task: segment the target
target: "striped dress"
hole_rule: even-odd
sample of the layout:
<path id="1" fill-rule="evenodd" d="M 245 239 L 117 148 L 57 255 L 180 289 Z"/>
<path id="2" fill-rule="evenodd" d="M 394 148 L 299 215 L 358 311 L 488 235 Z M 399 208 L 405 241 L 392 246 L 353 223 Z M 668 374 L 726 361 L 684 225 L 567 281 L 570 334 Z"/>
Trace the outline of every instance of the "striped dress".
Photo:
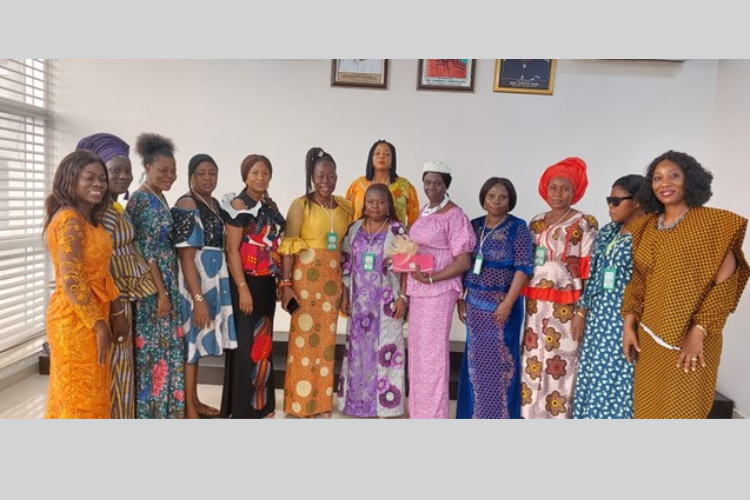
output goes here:
<path id="1" fill-rule="evenodd" d="M 117 288 L 120 292 L 120 300 L 126 304 L 128 321 L 130 326 L 130 335 L 123 343 L 112 343 L 110 362 L 112 383 L 111 402 L 111 418 L 134 418 L 134 407 L 133 328 L 133 319 L 131 303 L 156 293 L 157 291 L 152 279 L 148 266 L 133 245 L 135 230 L 130 218 L 119 203 L 115 202 L 107 208 L 102 217 L 102 226 L 112 236 L 114 248 L 111 260 L 111 272 Z"/>

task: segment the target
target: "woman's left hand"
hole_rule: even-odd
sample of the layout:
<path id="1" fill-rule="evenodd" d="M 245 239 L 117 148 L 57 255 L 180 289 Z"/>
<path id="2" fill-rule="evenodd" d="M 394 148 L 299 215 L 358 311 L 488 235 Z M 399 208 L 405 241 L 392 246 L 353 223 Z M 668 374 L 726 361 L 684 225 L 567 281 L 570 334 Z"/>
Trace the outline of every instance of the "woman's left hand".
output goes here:
<path id="1" fill-rule="evenodd" d="M 704 334 L 699 328 L 693 327 L 689 330 L 685 339 L 682 344 L 676 367 L 682 368 L 685 373 L 695 372 L 699 366 L 706 367 L 703 351 Z"/>
<path id="2" fill-rule="evenodd" d="M 503 300 L 498 306 L 495 311 L 493 315 L 495 320 L 498 325 L 502 325 L 506 323 L 510 315 L 512 307 L 512 304 L 509 304 L 507 300 Z"/>
<path id="3" fill-rule="evenodd" d="M 415 271 L 411 272 L 414 279 L 422 283 L 427 284 L 431 284 L 430 277 L 431 276 L 421 271 L 421 269 L 417 266 Z"/>

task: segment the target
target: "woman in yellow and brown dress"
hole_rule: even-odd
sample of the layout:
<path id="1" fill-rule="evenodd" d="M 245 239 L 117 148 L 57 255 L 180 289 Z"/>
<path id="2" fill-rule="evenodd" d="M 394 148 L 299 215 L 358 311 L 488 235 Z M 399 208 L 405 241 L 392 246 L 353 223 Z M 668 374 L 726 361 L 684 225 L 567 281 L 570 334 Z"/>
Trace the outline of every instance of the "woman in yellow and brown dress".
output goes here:
<path id="1" fill-rule="evenodd" d="M 108 181 L 106 168 L 95 154 L 88 151 L 78 151 L 65 156 L 55 174 L 51 192 L 45 203 L 44 233 L 54 268 L 56 285 L 47 313 L 47 332 L 51 353 L 50 379 L 46 418 L 98 418 L 105 419 L 110 417 L 110 377 L 108 363 L 111 343 L 109 323 L 110 301 L 115 312 L 124 310 L 117 298 L 119 294 L 110 274 L 109 265 L 113 247 L 112 238 L 101 226 L 100 221 L 109 194 L 107 190 Z"/>
<path id="2" fill-rule="evenodd" d="M 365 176 L 355 179 L 347 190 L 345 197 L 353 206 L 355 220 L 362 216 L 364 208 L 365 193 L 371 184 L 382 184 L 387 186 L 393 196 L 396 213 L 406 228 L 410 228 L 419 216 L 420 208 L 418 196 L 416 189 L 407 179 L 397 174 L 397 165 L 396 150 L 394 145 L 384 140 L 378 140 L 372 146 L 368 154 Z"/>
<path id="3" fill-rule="evenodd" d="M 628 361 L 635 360 L 634 385 L 634 418 L 706 418 L 712 406 L 722 346 L 722 331 L 728 315 L 735 310 L 750 275 L 750 270 L 742 250 L 748 220 L 731 212 L 702 206 L 711 198 L 712 175 L 692 157 L 684 153 L 668 151 L 651 162 L 646 175 L 646 182 L 639 196 L 641 203 L 651 214 L 632 224 L 633 256 L 633 275 L 625 290 L 622 311 L 624 318 L 623 349 Z"/>
<path id="4" fill-rule="evenodd" d="M 282 278 L 279 284 L 281 303 L 284 309 L 291 312 L 288 355 L 284 394 L 284 412 L 299 417 L 311 417 L 319 414 L 322 418 L 330 418 L 334 380 L 334 366 L 338 312 L 342 291 L 341 244 L 352 219 L 352 207 L 345 199 L 332 195 L 337 183 L 336 165 L 332 156 L 320 148 L 311 148 L 306 155 L 306 194 L 292 202 L 286 221 L 286 232 L 279 249 L 282 259 Z M 295 311 L 289 311 L 293 299 L 301 306 Z"/>

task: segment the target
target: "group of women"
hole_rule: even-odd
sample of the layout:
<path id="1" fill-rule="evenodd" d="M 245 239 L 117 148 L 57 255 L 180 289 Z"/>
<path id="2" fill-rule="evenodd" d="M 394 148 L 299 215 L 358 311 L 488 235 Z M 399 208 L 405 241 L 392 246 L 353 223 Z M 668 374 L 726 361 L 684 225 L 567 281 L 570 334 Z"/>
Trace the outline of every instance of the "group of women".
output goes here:
<path id="1" fill-rule="evenodd" d="M 706 418 L 713 400 L 724 322 L 737 305 L 750 273 L 742 248 L 747 221 L 736 214 L 703 206 L 711 196 L 711 174 L 688 154 L 670 151 L 652 161 L 645 174 L 618 178 L 606 200 L 612 222 L 600 230 L 596 219 L 573 208 L 588 188 L 585 162 L 571 157 L 547 168 L 539 181 L 539 194 L 551 208 L 527 222 L 511 214 L 518 198 L 510 180 L 493 176 L 480 188 L 479 201 L 486 214 L 471 221 L 447 194 L 453 180 L 449 166 L 435 160 L 424 163 L 422 177 L 427 204 L 420 208 L 414 185 L 398 175 L 395 146 L 378 140 L 368 154 L 366 175 L 354 181 L 344 197 L 335 195 L 338 177 L 335 159 L 321 148 L 310 148 L 305 159 L 306 193 L 293 201 L 285 218 L 267 191 L 274 171 L 269 158 L 252 154 L 241 162 L 242 192 L 214 199 L 219 167 L 209 155 L 195 155 L 188 164 L 189 190 L 170 208 L 164 196 L 177 178 L 173 141 L 155 134 L 141 134 L 135 144 L 145 170 L 140 187 L 128 194 L 133 178 L 127 143 L 109 133 L 84 138 L 58 167 L 46 208 L 45 233 L 58 284 L 49 304 L 48 331 L 52 359 L 48 418 L 270 418 L 276 411 L 272 349 L 276 301 L 290 314 L 283 412 L 299 418 L 330 418 L 336 389 L 338 410 L 357 417 L 398 417 L 408 412 L 411 419 L 449 417 L 449 339 L 455 307 L 467 333 L 457 401 L 457 418 Z M 224 354 L 225 376 L 220 410 L 201 403 L 196 390 L 199 359 Z M 348 316 L 346 344 L 338 379 L 334 377 L 338 315 Z M 393 264 L 404 241 L 415 243 L 419 253 L 407 271 Z M 117 200 L 123 193 L 129 201 L 124 209 Z"/>

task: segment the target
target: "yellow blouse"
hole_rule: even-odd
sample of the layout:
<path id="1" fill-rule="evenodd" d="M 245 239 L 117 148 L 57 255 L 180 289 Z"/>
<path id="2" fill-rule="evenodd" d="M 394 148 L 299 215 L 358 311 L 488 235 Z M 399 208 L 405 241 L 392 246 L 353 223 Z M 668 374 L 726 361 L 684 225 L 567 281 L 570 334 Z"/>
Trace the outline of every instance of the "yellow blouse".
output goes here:
<path id="1" fill-rule="evenodd" d="M 286 231 L 279 247 L 279 254 L 284 255 L 293 255 L 308 248 L 325 249 L 327 245 L 327 234 L 332 231 L 337 233 L 339 249 L 349 225 L 352 221 L 353 210 L 351 204 L 346 200 L 338 196 L 333 197 L 337 206 L 331 210 L 323 208 L 320 204 L 308 201 L 307 197 L 303 196 L 294 200 L 290 206 L 286 220 Z"/>
<path id="2" fill-rule="evenodd" d="M 402 224 L 408 228 L 411 227 L 418 217 L 420 208 L 418 196 L 415 187 L 406 179 L 400 176 L 392 183 L 387 185 L 394 199 L 394 205 L 397 213 Z M 354 212 L 353 219 L 355 220 L 361 217 L 363 210 L 365 193 L 368 187 L 374 183 L 365 177 L 360 177 L 351 184 L 345 196 L 348 201 L 353 205 Z"/>

